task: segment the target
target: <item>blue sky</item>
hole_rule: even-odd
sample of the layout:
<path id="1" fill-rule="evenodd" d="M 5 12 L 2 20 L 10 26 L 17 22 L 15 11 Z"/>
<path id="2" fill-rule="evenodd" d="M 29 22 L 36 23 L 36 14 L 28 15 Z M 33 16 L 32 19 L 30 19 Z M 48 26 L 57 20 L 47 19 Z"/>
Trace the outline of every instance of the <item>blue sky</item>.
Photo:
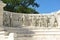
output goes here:
<path id="1" fill-rule="evenodd" d="M 36 2 L 41 6 L 39 8 L 35 7 L 36 10 L 40 13 L 47 13 L 54 12 L 60 10 L 60 0 L 36 0 Z"/>

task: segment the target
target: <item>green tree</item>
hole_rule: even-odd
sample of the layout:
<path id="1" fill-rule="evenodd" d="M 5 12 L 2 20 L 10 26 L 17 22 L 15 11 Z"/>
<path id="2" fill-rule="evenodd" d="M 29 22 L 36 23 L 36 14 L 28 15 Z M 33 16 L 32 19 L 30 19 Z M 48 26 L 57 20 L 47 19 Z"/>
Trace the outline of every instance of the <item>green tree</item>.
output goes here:
<path id="1" fill-rule="evenodd" d="M 4 10 L 12 12 L 23 13 L 39 13 L 37 11 L 32 8 L 29 8 L 29 6 L 35 7 L 39 7 L 39 5 L 34 1 L 36 0 L 2 0 L 5 4 L 6 2 L 6 7 L 5 5 Z"/>

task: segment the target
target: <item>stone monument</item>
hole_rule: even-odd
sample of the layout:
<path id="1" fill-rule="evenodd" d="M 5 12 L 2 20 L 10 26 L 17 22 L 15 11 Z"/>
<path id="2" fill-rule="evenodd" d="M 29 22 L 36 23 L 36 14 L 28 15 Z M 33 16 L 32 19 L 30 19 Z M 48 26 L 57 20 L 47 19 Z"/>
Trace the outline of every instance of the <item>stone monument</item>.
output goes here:
<path id="1" fill-rule="evenodd" d="M 60 11 L 49 14 L 27 14 L 17 13 L 9 12 L 5 11 L 4 14 L 4 19 L 5 21 L 4 22 L 5 30 L 8 30 L 6 31 L 12 33 L 13 31 L 14 35 L 14 39 L 17 40 L 60 40 L 60 14 L 59 16 L 60 12 Z M 6 19 L 7 19 L 7 20 L 6 21 Z"/>
<path id="2" fill-rule="evenodd" d="M 53 14 L 24 14 L 20 13 L 6 12 L 8 11 L 3 12 L 3 8 L 5 4 L 4 4 L 0 1 L 0 28 L 1 26 L 2 28 L 3 26 L 3 30 L 1 30 L 1 27 L 0 29 L 0 40 L 60 40 L 60 11 L 52 13 Z"/>

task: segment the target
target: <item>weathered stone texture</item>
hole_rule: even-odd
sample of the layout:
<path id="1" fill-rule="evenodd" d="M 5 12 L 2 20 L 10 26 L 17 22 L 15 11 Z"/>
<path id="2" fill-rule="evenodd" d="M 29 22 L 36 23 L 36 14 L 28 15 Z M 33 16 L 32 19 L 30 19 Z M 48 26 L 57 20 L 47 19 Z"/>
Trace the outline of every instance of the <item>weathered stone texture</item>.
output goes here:
<path id="1" fill-rule="evenodd" d="M 34 27 L 58 27 L 58 21 L 56 16 L 59 16 L 58 14 L 56 16 L 54 14 L 53 15 L 41 15 L 41 14 L 21 14 L 21 13 L 19 14 L 19 13 L 16 14 L 16 13 L 12 13 L 12 12 L 4 12 L 4 24 L 5 26 L 12 26 L 13 27 L 14 26 L 14 27 L 20 27 L 20 26 L 24 26 L 24 27 L 26 26 L 27 28 L 28 26 L 34 26 Z M 58 19 L 59 19 L 59 18 Z M 60 20 L 59 20 L 60 21 Z"/>
<path id="2" fill-rule="evenodd" d="M 1 0 L 0 3 L 0 26 L 4 25 L 3 24 L 3 7 L 5 6 L 4 2 L 3 4 Z"/>
<path id="3" fill-rule="evenodd" d="M 3 20 L 4 28 L 7 32 L 12 33 L 14 33 L 14 40 L 60 40 L 60 27 L 59 29 L 60 23 L 60 14 L 59 16 L 60 13 L 51 14 L 45 15 L 47 14 L 27 14 L 17 13 L 7 12 L 5 11 L 3 15 Z M 6 28 L 6 26 L 7 26 L 7 27 Z"/>
<path id="4" fill-rule="evenodd" d="M 5 5 L 1 5 L 4 3 L 0 2 L 0 28 L 1 26 L 0 31 L 0 40 L 60 40 L 60 11 L 58 12 L 53 13 L 55 14 L 24 14 L 20 13 L 6 12 L 6 10 L 3 14 L 3 6 Z M 3 29 L 2 27 L 3 25 Z M 1 29 L 2 29 L 2 30 L 1 31 Z"/>

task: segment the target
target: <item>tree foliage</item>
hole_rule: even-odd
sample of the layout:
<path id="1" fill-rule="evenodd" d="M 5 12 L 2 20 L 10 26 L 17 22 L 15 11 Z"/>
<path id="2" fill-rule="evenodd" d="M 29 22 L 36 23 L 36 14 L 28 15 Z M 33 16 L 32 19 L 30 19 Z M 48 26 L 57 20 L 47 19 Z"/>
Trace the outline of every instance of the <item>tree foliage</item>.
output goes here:
<path id="1" fill-rule="evenodd" d="M 34 1 L 36 0 L 2 0 L 6 5 L 4 8 L 4 10 L 13 12 L 24 13 L 39 13 L 37 11 L 32 8 L 29 8 L 29 6 L 35 7 L 39 7 L 39 5 Z"/>

